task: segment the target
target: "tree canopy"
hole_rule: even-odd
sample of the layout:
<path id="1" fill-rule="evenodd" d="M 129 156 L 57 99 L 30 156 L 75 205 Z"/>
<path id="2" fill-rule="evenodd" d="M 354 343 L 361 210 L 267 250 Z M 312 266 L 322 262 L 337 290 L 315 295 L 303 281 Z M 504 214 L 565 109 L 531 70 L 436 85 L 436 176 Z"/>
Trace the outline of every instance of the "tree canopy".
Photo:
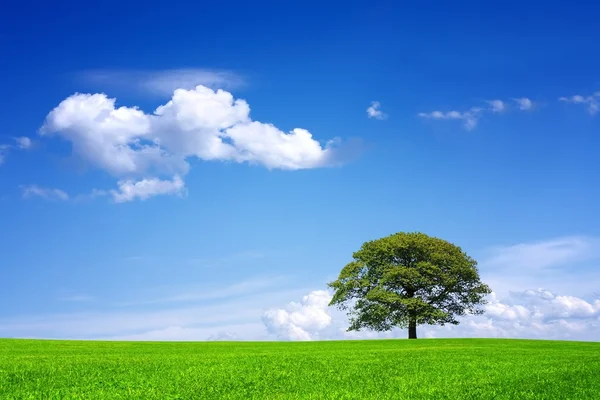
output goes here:
<path id="1" fill-rule="evenodd" d="M 405 233 L 401 232 L 376 240 L 365 242 L 359 250 L 353 254 L 353 260 L 342 269 L 338 279 L 328 284 L 335 292 L 330 304 L 342 310 L 347 310 L 350 321 L 349 331 L 365 328 L 377 331 L 387 331 L 394 327 L 409 328 L 408 339 L 417 339 L 416 326 L 425 324 L 432 325 L 459 324 L 457 317 L 467 314 L 482 314 L 483 310 L 479 306 L 486 303 L 485 298 L 491 291 L 489 287 L 481 282 L 477 267 L 477 262 L 466 254 L 461 248 L 447 241 L 420 233 Z"/>

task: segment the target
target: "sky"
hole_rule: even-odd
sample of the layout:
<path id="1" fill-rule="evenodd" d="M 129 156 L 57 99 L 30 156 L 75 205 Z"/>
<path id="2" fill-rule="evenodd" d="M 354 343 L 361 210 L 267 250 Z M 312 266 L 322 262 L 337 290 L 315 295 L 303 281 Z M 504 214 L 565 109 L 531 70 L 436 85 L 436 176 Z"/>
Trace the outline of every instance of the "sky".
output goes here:
<path id="1" fill-rule="evenodd" d="M 363 242 L 401 231 L 419 231 L 454 242 L 478 261 L 482 280 L 493 288 L 484 316 L 465 317 L 458 327 L 418 327 L 420 337 L 520 337 L 600 341 L 600 60 L 597 4 L 544 4 L 425 1 L 410 5 L 393 2 L 284 2 L 274 1 L 151 5 L 140 2 L 38 2 L 9 0 L 0 16 L 0 88 L 5 95 L 0 106 L 0 337 L 148 340 L 300 340 L 405 337 L 406 331 L 347 333 L 345 315 L 327 306 L 331 295 L 327 287 Z"/>

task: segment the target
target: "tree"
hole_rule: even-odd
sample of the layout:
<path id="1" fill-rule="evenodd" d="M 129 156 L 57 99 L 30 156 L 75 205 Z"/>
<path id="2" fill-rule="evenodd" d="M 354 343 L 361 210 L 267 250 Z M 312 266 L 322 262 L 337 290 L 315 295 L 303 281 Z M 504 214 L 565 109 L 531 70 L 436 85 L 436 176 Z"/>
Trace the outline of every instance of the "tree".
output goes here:
<path id="1" fill-rule="evenodd" d="M 427 324 L 432 325 L 459 324 L 457 317 L 467 314 L 482 314 L 483 310 L 477 307 L 486 303 L 485 296 L 491 292 L 490 288 L 481 282 L 475 260 L 470 257 L 457 246 L 449 242 L 420 233 L 397 233 L 386 237 L 364 243 L 360 249 L 353 254 L 353 260 L 343 268 L 337 280 L 328 284 L 335 292 L 330 304 L 342 310 L 347 310 L 350 321 L 349 331 L 366 328 L 378 331 L 387 331 L 393 327 L 408 328 L 408 339 L 417 339 L 417 325 Z"/>

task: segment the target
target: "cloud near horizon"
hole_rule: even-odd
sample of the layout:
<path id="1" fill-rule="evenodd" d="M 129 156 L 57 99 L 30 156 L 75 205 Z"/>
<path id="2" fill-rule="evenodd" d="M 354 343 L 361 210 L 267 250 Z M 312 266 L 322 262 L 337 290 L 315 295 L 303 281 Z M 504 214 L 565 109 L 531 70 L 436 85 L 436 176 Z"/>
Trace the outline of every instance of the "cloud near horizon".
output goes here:
<path id="1" fill-rule="evenodd" d="M 490 285 L 494 293 L 488 296 L 484 316 L 462 316 L 459 326 L 419 326 L 420 337 L 486 337 L 597 340 L 600 336 L 600 295 L 597 284 L 600 280 L 600 274 L 597 267 L 600 262 L 600 238 L 581 236 L 569 236 L 504 246 L 493 246 L 481 252 L 480 273 L 482 281 Z M 263 314 L 263 323 L 270 333 L 281 340 L 355 339 L 406 337 L 406 331 L 399 329 L 381 333 L 372 331 L 346 332 L 348 324 L 346 315 L 327 305 L 333 296 L 329 291 L 317 290 L 304 297 L 301 303 L 292 302 L 288 306 L 272 309 Z"/>
<path id="2" fill-rule="evenodd" d="M 547 290 L 540 288 L 514 292 L 503 298 L 499 298 L 496 293 L 491 293 L 487 298 L 488 303 L 481 307 L 486 311 L 483 315 L 468 315 L 459 318 L 460 324 L 439 326 L 422 325 L 418 327 L 420 337 L 479 337 L 596 340 L 600 334 L 600 297 L 589 301 L 571 295 L 559 295 Z M 268 332 L 274 335 L 278 340 L 301 341 L 324 340 L 393 338 L 406 338 L 406 330 L 395 328 L 390 331 L 380 332 L 366 330 L 347 332 L 348 323 L 347 316 L 327 305 L 332 297 L 331 293 L 319 289 L 304 296 L 301 303 L 292 302 L 284 308 L 267 310 L 263 315 L 263 322 Z"/>
<path id="3" fill-rule="evenodd" d="M 406 330 L 394 329 L 388 332 L 347 332 L 348 320 L 346 314 L 328 305 L 333 294 L 328 290 L 313 290 L 321 284 L 295 288 L 291 279 L 265 276 L 219 286 L 190 286 L 145 299 L 136 298 L 129 301 L 104 304 L 105 310 L 19 317 L 0 320 L 0 336 L 40 338 L 134 340 L 251 340 L 322 340 L 406 338 Z M 482 280 L 493 288 L 483 315 L 461 317 L 459 326 L 419 326 L 418 337 L 480 337 L 597 340 L 600 336 L 600 296 L 598 292 L 600 252 L 598 238 L 574 236 L 503 246 L 494 246 L 481 252 L 480 273 Z M 95 310 L 104 302 L 94 294 L 78 293 L 73 299 L 95 298 Z"/>
<path id="4" fill-rule="evenodd" d="M 208 161 L 223 161 L 261 165 L 269 169 L 296 170 L 342 165 L 346 160 L 347 148 L 337 137 L 320 144 L 308 130 L 297 128 L 285 133 L 271 124 L 251 120 L 249 103 L 241 99 L 235 99 L 231 93 L 220 89 L 216 90 L 200 85 L 190 90 L 177 88 L 168 102 L 156 108 L 152 114 L 147 114 L 136 107 L 116 106 L 116 100 L 101 93 L 91 94 L 77 93 L 65 99 L 49 113 L 40 131 L 41 136 L 57 135 L 71 143 L 73 153 L 92 165 L 118 178 L 118 189 L 109 191 L 116 202 L 130 201 L 137 198 L 144 199 L 160 194 L 181 194 L 184 189 L 183 178 L 190 168 L 189 159 L 196 158 Z"/>

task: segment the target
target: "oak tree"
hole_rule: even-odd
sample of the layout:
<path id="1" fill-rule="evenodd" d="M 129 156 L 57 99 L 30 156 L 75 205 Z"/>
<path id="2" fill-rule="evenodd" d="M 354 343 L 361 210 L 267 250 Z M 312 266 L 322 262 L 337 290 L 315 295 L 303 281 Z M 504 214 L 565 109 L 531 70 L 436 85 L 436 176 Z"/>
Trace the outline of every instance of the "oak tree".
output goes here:
<path id="1" fill-rule="evenodd" d="M 408 328 L 408 339 L 417 339 L 417 326 L 425 324 L 432 325 L 459 324 L 457 317 L 467 314 L 482 314 L 483 310 L 478 307 L 486 303 L 485 296 L 491 292 L 490 288 L 481 282 L 475 260 L 470 257 L 459 247 L 449 242 L 420 233 L 400 233 L 364 243 L 360 249 L 353 254 L 353 260 L 342 269 L 338 279 L 328 284 L 335 292 L 330 304 L 342 310 L 347 310 L 350 321 L 349 331 L 365 328 L 377 331 L 387 331 L 394 327 Z"/>

